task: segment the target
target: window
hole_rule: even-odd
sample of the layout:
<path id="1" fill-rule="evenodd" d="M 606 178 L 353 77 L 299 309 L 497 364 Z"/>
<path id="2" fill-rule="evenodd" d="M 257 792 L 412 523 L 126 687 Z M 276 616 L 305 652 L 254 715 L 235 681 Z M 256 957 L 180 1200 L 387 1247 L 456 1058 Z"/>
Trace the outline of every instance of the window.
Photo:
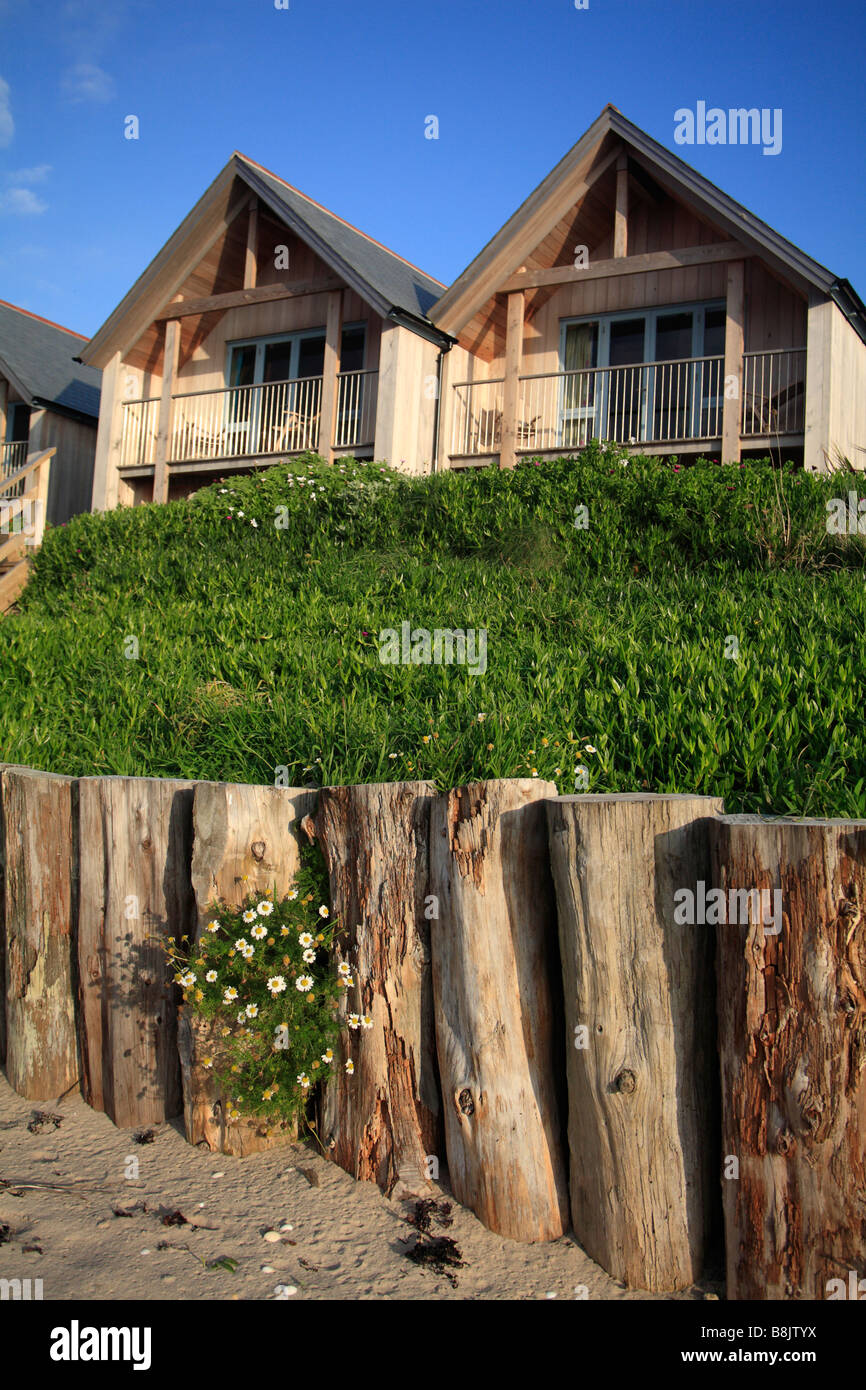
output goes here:
<path id="1" fill-rule="evenodd" d="M 626 443 L 632 440 L 644 442 L 713 437 L 720 432 L 722 362 L 700 360 L 721 357 L 724 351 L 725 307 L 714 302 L 598 316 L 561 323 L 561 370 L 581 374 L 563 377 L 561 443 L 580 446 L 594 436 Z"/>
<path id="2" fill-rule="evenodd" d="M 226 392 L 225 427 L 233 438 L 234 452 L 249 454 L 300 450 L 317 446 L 326 340 L 325 329 L 316 329 L 228 344 L 226 379 L 228 388 L 247 388 Z M 350 324 L 342 329 L 340 371 L 354 370 L 363 366 L 366 338 L 366 325 Z"/>

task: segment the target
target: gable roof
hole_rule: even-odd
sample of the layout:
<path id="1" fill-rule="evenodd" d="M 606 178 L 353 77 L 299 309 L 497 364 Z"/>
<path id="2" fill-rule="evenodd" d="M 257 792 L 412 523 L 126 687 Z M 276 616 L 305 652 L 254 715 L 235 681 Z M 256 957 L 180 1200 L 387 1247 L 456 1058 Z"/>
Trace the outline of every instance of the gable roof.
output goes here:
<path id="1" fill-rule="evenodd" d="M 390 316 L 393 310 L 404 311 L 426 321 L 428 312 L 445 288 L 443 284 L 246 156 L 236 152 L 233 158 L 243 165 L 247 179 L 275 214 L 307 241 L 320 256 L 367 300 L 375 296 L 383 316 Z"/>
<path id="2" fill-rule="evenodd" d="M 101 372 L 95 368 L 77 364 L 75 357 L 87 340 L 81 335 L 0 299 L 0 369 L 27 403 L 53 405 L 65 411 L 95 419 L 99 416 Z"/>
<path id="3" fill-rule="evenodd" d="M 490 297 L 489 284 L 491 272 L 504 282 L 537 244 L 539 224 L 548 231 L 573 203 L 575 192 L 607 136 L 627 145 L 662 187 L 684 198 L 714 223 L 770 261 L 783 266 L 799 280 L 836 302 L 861 337 L 866 342 L 866 307 L 848 281 L 824 267 L 623 116 L 613 105 L 608 104 L 590 127 L 459 276 L 430 311 L 430 317 L 451 332 L 457 332 Z"/>
<path id="4" fill-rule="evenodd" d="M 195 248 L 216 227 L 225 226 L 238 205 L 233 193 L 237 179 L 261 200 L 275 217 L 308 244 L 327 265 L 383 317 L 392 319 L 440 345 L 451 340 L 428 319 L 427 311 L 442 294 L 444 285 L 252 160 L 236 151 L 184 220 L 80 354 L 84 362 L 106 360 L 125 343 L 123 324 L 150 324 L 154 304 L 161 308 L 177 291 L 195 260 Z"/>

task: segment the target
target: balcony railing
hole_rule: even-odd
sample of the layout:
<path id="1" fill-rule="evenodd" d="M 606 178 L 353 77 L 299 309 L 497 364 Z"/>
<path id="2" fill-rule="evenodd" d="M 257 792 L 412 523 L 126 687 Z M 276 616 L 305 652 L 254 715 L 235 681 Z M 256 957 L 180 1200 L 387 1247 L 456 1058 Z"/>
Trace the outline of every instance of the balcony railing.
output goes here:
<path id="1" fill-rule="evenodd" d="M 123 401 L 120 458 L 120 467 L 151 464 L 155 461 L 160 401 L 158 397 Z"/>
<path id="2" fill-rule="evenodd" d="M 378 370 L 362 370 L 339 374 L 338 379 L 338 396 L 334 448 L 340 450 L 370 446 L 374 445 L 377 402 Z"/>
<path id="3" fill-rule="evenodd" d="M 745 353 L 743 364 L 743 408 L 741 434 L 746 437 L 798 434 L 804 431 L 805 405 L 806 348 Z"/>
<path id="4" fill-rule="evenodd" d="M 504 379 L 498 378 L 487 381 L 454 383 L 454 393 L 450 452 L 452 456 L 470 456 L 496 453 L 500 450 Z"/>
<path id="5" fill-rule="evenodd" d="M 172 399 L 172 429 L 168 462 L 177 463 L 276 454 L 287 454 L 318 449 L 323 381 L 321 376 L 293 379 L 280 382 L 175 395 Z M 342 450 L 370 446 L 374 443 L 378 371 L 361 371 L 339 374 L 334 447 Z M 159 397 L 123 402 L 120 459 L 120 467 L 151 465 L 155 462 L 159 423 Z"/>
<path id="6" fill-rule="evenodd" d="M 584 447 L 593 438 L 620 443 L 658 445 L 717 441 L 722 437 L 725 385 L 723 356 L 709 356 L 629 366 L 597 368 L 519 377 L 515 448 L 519 452 L 540 452 Z M 805 349 L 746 354 L 743 360 L 742 437 L 804 431 Z M 450 450 L 452 457 L 494 455 L 502 450 L 504 380 L 455 383 Z"/>
<path id="7" fill-rule="evenodd" d="M 0 444 L 0 480 L 5 480 L 22 468 L 26 462 L 28 446 L 27 441 L 15 441 Z M 20 480 L 7 487 L 0 487 L 0 491 L 5 498 L 16 497 L 23 494 L 24 482 Z"/>

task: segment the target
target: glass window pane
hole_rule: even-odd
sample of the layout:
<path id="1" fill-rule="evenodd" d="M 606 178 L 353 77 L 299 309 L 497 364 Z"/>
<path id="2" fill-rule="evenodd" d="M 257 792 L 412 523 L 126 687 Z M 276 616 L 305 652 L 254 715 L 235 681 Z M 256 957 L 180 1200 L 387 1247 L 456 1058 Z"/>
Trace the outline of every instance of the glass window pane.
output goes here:
<path id="1" fill-rule="evenodd" d="M 703 355 L 708 356 L 724 355 L 725 328 L 726 312 L 724 308 L 707 309 L 705 316 Z"/>
<path id="2" fill-rule="evenodd" d="M 324 334 L 320 336 L 305 338 L 300 341 L 298 358 L 297 377 L 319 376 L 323 374 L 324 366 L 325 338 Z"/>
<path id="3" fill-rule="evenodd" d="M 365 335 L 365 327 L 349 329 L 344 329 L 342 334 L 340 368 L 341 372 L 363 371 L 364 363 Z"/>
<path id="4" fill-rule="evenodd" d="M 599 324 L 595 322 L 567 325 L 565 336 L 564 368 L 567 372 L 595 367 L 597 363 Z"/>
<path id="5" fill-rule="evenodd" d="M 661 362 L 684 359 L 692 357 L 693 327 L 693 316 L 691 310 L 658 316 L 656 326 L 656 361 Z"/>
<path id="6" fill-rule="evenodd" d="M 643 318 L 636 318 L 631 320 L 618 320 L 610 323 L 610 353 L 609 362 L 611 366 L 617 366 L 644 362 L 645 322 Z"/>
<path id="7" fill-rule="evenodd" d="M 229 380 L 229 386 L 244 386 L 253 384 L 255 373 L 256 348 L 254 344 L 232 348 L 230 365 Z"/>
<path id="8" fill-rule="evenodd" d="M 264 351 L 263 382 L 287 381 L 291 375 L 291 359 L 292 343 L 290 339 L 266 344 Z"/>

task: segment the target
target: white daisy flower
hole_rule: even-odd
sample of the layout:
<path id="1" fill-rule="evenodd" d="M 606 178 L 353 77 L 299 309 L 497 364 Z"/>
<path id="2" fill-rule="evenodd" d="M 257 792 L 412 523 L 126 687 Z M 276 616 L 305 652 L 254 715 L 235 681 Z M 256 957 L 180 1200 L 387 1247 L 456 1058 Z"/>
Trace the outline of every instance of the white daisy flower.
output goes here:
<path id="1" fill-rule="evenodd" d="M 318 908 L 318 915 L 324 919 L 328 918 L 329 914 L 329 910 L 327 906 L 323 905 Z"/>
<path id="2" fill-rule="evenodd" d="M 240 952 L 245 959 L 250 960 L 254 955 L 254 947 L 248 943 Z"/>
<path id="3" fill-rule="evenodd" d="M 356 1012 L 348 1015 L 347 1021 L 350 1028 L 356 1030 L 360 1027 L 361 1021 L 360 1017 Z"/>
<path id="4" fill-rule="evenodd" d="M 303 959 L 306 963 L 311 964 L 315 962 L 316 956 L 316 952 L 312 949 L 308 948 L 303 953 Z"/>
<path id="5" fill-rule="evenodd" d="M 312 977 L 308 975 L 300 975 L 296 981 L 296 987 L 299 992 L 308 992 L 312 989 L 314 981 Z"/>
<path id="6" fill-rule="evenodd" d="M 294 889 L 289 892 L 287 896 L 289 901 L 293 901 L 297 899 L 298 895 L 298 889 Z"/>
<path id="7" fill-rule="evenodd" d="M 248 1004 L 245 1011 L 248 1018 L 256 1018 L 258 1015 L 258 1006 L 254 1004 Z"/>
<path id="8" fill-rule="evenodd" d="M 338 973 L 342 976 L 349 976 L 351 973 L 351 966 L 346 962 L 341 962 L 338 967 Z"/>
<path id="9" fill-rule="evenodd" d="M 219 930 L 220 924 L 218 921 L 215 920 L 210 922 L 207 926 L 207 932 L 214 933 Z"/>
<path id="10" fill-rule="evenodd" d="M 273 997 L 286 990 L 286 983 L 285 978 L 281 975 L 270 977 L 267 983 L 267 988 Z"/>
<path id="11" fill-rule="evenodd" d="M 243 921 L 247 923 L 255 922 L 256 918 L 256 914 L 255 910 L 249 909 L 243 913 Z"/>
<path id="12" fill-rule="evenodd" d="M 345 1069 L 348 1074 L 351 1075 L 354 1073 L 355 1068 L 353 1060 L 349 1059 L 345 1065 Z"/>
<path id="13" fill-rule="evenodd" d="M 205 978 L 208 983 L 216 982 L 217 978 L 218 978 L 217 971 L 212 969 L 206 973 Z"/>
<path id="14" fill-rule="evenodd" d="M 224 995 L 224 1002 L 229 1003 L 234 1002 L 238 997 L 238 990 L 234 987 L 231 986 L 226 988 Z"/>
<path id="15" fill-rule="evenodd" d="M 191 971 L 187 971 L 177 977 L 179 984 L 184 988 L 190 988 L 196 981 L 196 975 Z"/>
<path id="16" fill-rule="evenodd" d="M 308 1077 L 305 1073 L 300 1073 L 297 1078 L 298 1083 L 304 1090 L 310 1087 L 310 1081 Z"/>
<path id="17" fill-rule="evenodd" d="M 364 1014 L 361 1019 L 361 1026 L 365 1029 L 370 1029 L 374 1026 L 372 1017 L 368 1014 Z"/>
<path id="18" fill-rule="evenodd" d="M 332 1049 L 328 1048 L 321 1056 L 321 1061 L 327 1064 L 332 1063 L 334 1055 Z"/>
<path id="19" fill-rule="evenodd" d="M 314 938 L 308 931 L 300 934 L 299 939 L 299 943 L 302 948 L 307 948 L 312 946 Z"/>
<path id="20" fill-rule="evenodd" d="M 243 937 L 236 940 L 234 944 L 235 950 L 239 951 L 243 951 L 248 945 L 247 940 Z"/>
<path id="21" fill-rule="evenodd" d="M 251 935 L 257 940 L 261 940 L 267 936 L 267 928 L 262 925 L 256 925 L 251 930 Z"/>
<path id="22" fill-rule="evenodd" d="M 272 902 L 268 900 L 264 900 L 258 904 L 256 909 L 259 915 L 264 916 L 268 916 L 272 914 L 274 909 L 274 906 Z"/>

